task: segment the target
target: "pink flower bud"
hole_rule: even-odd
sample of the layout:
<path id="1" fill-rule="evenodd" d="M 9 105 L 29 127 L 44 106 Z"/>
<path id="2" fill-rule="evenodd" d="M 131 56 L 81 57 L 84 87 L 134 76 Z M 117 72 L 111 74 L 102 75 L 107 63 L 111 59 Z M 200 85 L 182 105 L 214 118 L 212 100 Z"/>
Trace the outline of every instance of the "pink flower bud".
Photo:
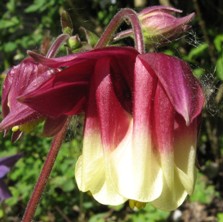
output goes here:
<path id="1" fill-rule="evenodd" d="M 194 16 L 194 12 L 186 16 L 179 18 L 175 17 L 172 13 L 181 13 L 182 11 L 171 7 L 163 6 L 154 6 L 145 9 L 140 12 L 138 17 L 141 23 L 145 40 L 146 44 L 162 43 L 174 38 L 175 38 L 186 31 L 189 27 L 188 23 L 191 21 Z"/>

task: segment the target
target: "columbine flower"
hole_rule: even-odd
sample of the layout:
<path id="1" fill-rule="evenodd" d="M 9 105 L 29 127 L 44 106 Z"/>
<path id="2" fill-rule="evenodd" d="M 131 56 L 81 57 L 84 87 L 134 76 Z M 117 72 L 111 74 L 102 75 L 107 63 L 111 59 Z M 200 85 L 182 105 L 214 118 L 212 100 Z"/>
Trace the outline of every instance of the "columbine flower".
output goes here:
<path id="1" fill-rule="evenodd" d="M 149 7 L 141 11 L 138 15 L 142 28 L 145 42 L 147 45 L 158 44 L 166 43 L 172 39 L 176 38 L 185 32 L 189 27 L 188 23 L 191 21 L 194 16 L 194 12 L 184 17 L 178 18 L 171 14 L 176 13 L 181 13 L 182 11 L 171 7 L 163 6 L 152 6 L 154 7 Z M 117 40 L 123 38 L 131 34 L 133 30 L 127 30 L 122 32 L 118 33 L 114 40 Z"/>
<path id="2" fill-rule="evenodd" d="M 11 69 L 10 70 L 7 75 L 3 85 L 2 96 L 2 110 L 3 120 L 0 124 L 0 130 L 5 130 L 5 133 L 8 129 L 12 128 L 13 133 L 12 140 L 17 140 L 21 136 L 23 131 L 30 131 L 37 123 L 45 118 L 34 110 L 27 106 L 18 102 L 17 99 L 18 96 L 36 88 L 42 84 L 45 81 L 51 77 L 51 75 L 60 70 L 51 69 L 47 66 L 45 66 L 36 62 L 31 58 L 26 58 L 19 64 Z M 58 119 L 47 119 L 45 125 L 44 133 L 47 135 L 53 135 L 59 130 L 61 125 L 65 122 L 65 116 Z M 67 39 L 67 35 L 60 35 L 51 47 L 48 52 L 46 56 L 51 57 L 55 55 L 57 51 L 59 46 Z"/>
<path id="3" fill-rule="evenodd" d="M 187 64 L 177 58 L 158 53 L 144 54 L 140 55 L 134 49 L 128 48 L 109 47 L 67 57 L 54 59 L 48 59 L 38 56 L 38 60 L 55 68 L 59 66 L 67 66 L 68 68 L 56 74 L 36 90 L 20 97 L 21 101 L 44 115 L 54 117 L 77 114 L 81 110 L 85 111 L 85 123 L 83 147 L 83 152 L 77 163 L 75 173 L 78 186 L 81 191 L 90 191 L 94 198 L 102 204 L 117 205 L 129 200 L 133 206 L 140 206 L 148 202 L 161 209 L 172 210 L 179 206 L 184 200 L 187 195 L 192 193 L 194 184 L 194 171 L 197 133 L 199 118 L 204 100 L 202 90 L 198 82 L 193 76 Z"/>
<path id="4" fill-rule="evenodd" d="M 19 154 L 17 154 L 15 155 L 2 158 L 0 158 L 0 202 L 1 202 L 6 199 L 10 197 L 12 197 L 11 196 L 10 192 L 7 187 L 3 180 L 4 178 L 9 172 L 11 168 L 21 157 L 23 155 Z"/>

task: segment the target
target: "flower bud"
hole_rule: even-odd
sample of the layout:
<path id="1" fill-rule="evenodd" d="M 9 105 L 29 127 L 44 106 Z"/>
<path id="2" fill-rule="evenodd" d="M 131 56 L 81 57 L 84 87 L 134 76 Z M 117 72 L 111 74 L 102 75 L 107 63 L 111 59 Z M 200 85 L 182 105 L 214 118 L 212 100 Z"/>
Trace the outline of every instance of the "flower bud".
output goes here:
<path id="1" fill-rule="evenodd" d="M 95 46 L 99 39 L 97 35 L 94 33 L 88 30 L 83 27 L 81 27 L 80 30 L 82 30 L 84 32 L 88 45 L 93 48 Z"/>
<path id="2" fill-rule="evenodd" d="M 81 41 L 78 35 L 73 35 L 75 36 L 71 36 L 68 40 L 68 45 L 71 50 L 74 51 L 80 48 L 82 45 Z"/>
<path id="3" fill-rule="evenodd" d="M 189 27 L 188 23 L 191 21 L 194 16 L 194 12 L 186 16 L 179 18 L 175 17 L 172 13 L 181 13 L 182 11 L 171 7 L 163 6 L 154 6 L 145 9 L 140 12 L 138 17 L 141 23 L 145 42 L 148 46 L 149 45 L 156 43 L 162 43 L 175 38 L 186 31 Z"/>
<path id="4" fill-rule="evenodd" d="M 62 30 L 63 33 L 66 34 L 72 35 L 73 29 L 73 24 L 71 19 L 67 11 L 63 10 L 62 10 L 60 14 L 60 18 Z"/>

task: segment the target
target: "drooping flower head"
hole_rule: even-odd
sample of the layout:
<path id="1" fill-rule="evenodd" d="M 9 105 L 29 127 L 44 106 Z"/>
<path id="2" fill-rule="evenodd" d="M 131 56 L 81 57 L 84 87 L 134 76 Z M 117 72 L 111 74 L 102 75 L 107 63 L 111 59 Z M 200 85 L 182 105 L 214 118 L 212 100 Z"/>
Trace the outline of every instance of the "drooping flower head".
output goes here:
<path id="1" fill-rule="evenodd" d="M 23 131 L 28 131 L 40 121 L 45 118 L 29 107 L 17 101 L 17 97 L 22 94 L 29 91 L 34 89 L 40 85 L 45 81 L 51 77 L 51 75 L 60 70 L 51 69 L 48 67 L 38 63 L 31 58 L 25 58 L 21 63 L 9 70 L 3 85 L 2 94 L 2 110 L 3 120 L 0 124 L 0 130 L 5 130 L 5 133 L 8 129 L 12 128 L 13 133 L 12 140 L 18 139 L 21 135 Z M 45 133 L 50 135 L 54 134 L 61 123 L 65 121 L 61 118 L 62 119 L 53 121 L 49 119 L 46 121 L 45 128 Z M 55 55 L 60 45 L 68 37 L 65 35 L 60 35 L 51 47 L 48 52 L 46 56 L 51 57 Z"/>
<path id="2" fill-rule="evenodd" d="M 15 164 L 21 157 L 23 155 L 19 154 L 17 154 L 15 155 L 9 156 L 1 158 L 0 159 L 0 202 L 1 202 L 6 199 L 12 196 L 7 186 L 4 182 L 4 177 L 8 174 L 11 169 Z"/>
<path id="3" fill-rule="evenodd" d="M 61 65 L 70 67 L 55 75 L 35 90 L 19 98 L 19 100 L 46 116 L 55 117 L 63 115 L 75 115 L 81 106 L 85 113 L 85 123 L 83 147 L 83 152 L 77 163 L 75 173 L 79 189 L 83 191 L 90 191 L 96 200 L 103 204 L 117 205 L 129 200 L 135 202 L 152 203 L 160 209 L 173 210 L 181 204 L 187 195 L 192 193 L 194 184 L 194 167 L 198 122 L 204 101 L 202 90 L 199 83 L 193 76 L 187 64 L 176 58 L 159 53 L 144 54 L 140 55 L 134 49 L 122 47 L 107 47 L 107 48 L 95 50 L 74 56 L 54 59 L 39 58 L 42 63 L 57 67 Z"/>

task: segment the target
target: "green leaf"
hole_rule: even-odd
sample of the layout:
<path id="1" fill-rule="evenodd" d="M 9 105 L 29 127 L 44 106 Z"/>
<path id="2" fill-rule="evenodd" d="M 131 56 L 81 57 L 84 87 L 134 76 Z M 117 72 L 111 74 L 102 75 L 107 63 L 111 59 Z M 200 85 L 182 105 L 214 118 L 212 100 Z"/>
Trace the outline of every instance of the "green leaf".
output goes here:
<path id="1" fill-rule="evenodd" d="M 203 43 L 201 44 L 197 47 L 192 49 L 189 54 L 188 56 L 189 60 L 192 60 L 197 58 L 203 55 L 208 48 L 208 44 L 207 43 Z"/>
<path id="2" fill-rule="evenodd" d="M 206 71 L 202 68 L 197 68 L 193 70 L 193 75 L 194 73 L 195 77 L 200 78 L 205 72 Z"/>
<path id="3" fill-rule="evenodd" d="M 216 66 L 216 72 L 218 77 L 222 80 L 223 80 L 223 52 L 222 55 L 217 59 Z"/>
<path id="4" fill-rule="evenodd" d="M 14 12 L 16 8 L 16 4 L 15 0 L 10 0 L 6 5 L 8 10 L 11 12 Z"/>
<path id="5" fill-rule="evenodd" d="M 3 218 L 4 217 L 4 213 L 3 209 L 0 209 L 0 218 Z"/>
<path id="6" fill-rule="evenodd" d="M 223 34 L 219 34 L 221 35 L 217 35 L 214 40 L 214 44 L 217 51 L 220 52 L 222 51 L 223 45 L 222 47 L 223 43 Z"/>
<path id="7" fill-rule="evenodd" d="M 99 37 L 94 33 L 88 30 L 83 27 L 81 27 L 81 29 L 85 34 L 88 44 L 93 47 L 95 46 L 99 39 Z"/>
<path id="8" fill-rule="evenodd" d="M 217 214 L 218 222 L 223 222 L 223 213 L 219 213 Z"/>
<path id="9" fill-rule="evenodd" d="M 198 174 L 197 182 L 196 183 L 194 193 L 190 196 L 190 200 L 193 202 L 198 202 L 204 204 L 208 204 L 212 201 L 213 197 L 218 195 L 217 191 L 216 191 L 214 186 L 212 185 L 205 185 L 207 184 L 206 179 L 206 177 L 201 174 Z"/>
<path id="10" fill-rule="evenodd" d="M 102 214 L 97 214 L 91 217 L 89 221 L 90 222 L 104 222 L 105 220 L 105 218 L 107 214 L 105 213 L 100 213 Z"/>
<path id="11" fill-rule="evenodd" d="M 147 204 L 145 208 L 136 212 L 133 213 L 130 218 L 131 218 L 130 222 L 140 222 L 138 221 L 147 222 L 145 221 L 154 222 L 162 222 L 166 221 L 170 213 L 170 212 L 163 211 L 155 208 L 149 204 Z"/>
<path id="12" fill-rule="evenodd" d="M 6 53 L 10 53 L 16 50 L 17 46 L 18 45 L 14 42 L 7 42 L 9 43 L 5 43 L 4 46 L 4 50 Z"/>
<path id="13" fill-rule="evenodd" d="M 73 190 L 74 190 L 75 187 L 74 182 L 74 178 L 72 179 L 70 179 L 65 182 L 62 187 L 61 187 L 64 192 L 69 192 Z"/>
<path id="14" fill-rule="evenodd" d="M 14 17 L 11 18 L 6 20 L 7 19 L 4 19 L 0 20 L 0 30 L 2 29 L 6 29 L 11 27 L 16 26 L 20 24 L 20 22 L 18 18 L 14 16 Z"/>
<path id="15" fill-rule="evenodd" d="M 44 0 L 35 0 L 35 2 L 24 10 L 26 11 L 24 12 L 28 13 L 32 13 L 38 11 L 43 11 L 45 9 L 46 1 Z"/>

